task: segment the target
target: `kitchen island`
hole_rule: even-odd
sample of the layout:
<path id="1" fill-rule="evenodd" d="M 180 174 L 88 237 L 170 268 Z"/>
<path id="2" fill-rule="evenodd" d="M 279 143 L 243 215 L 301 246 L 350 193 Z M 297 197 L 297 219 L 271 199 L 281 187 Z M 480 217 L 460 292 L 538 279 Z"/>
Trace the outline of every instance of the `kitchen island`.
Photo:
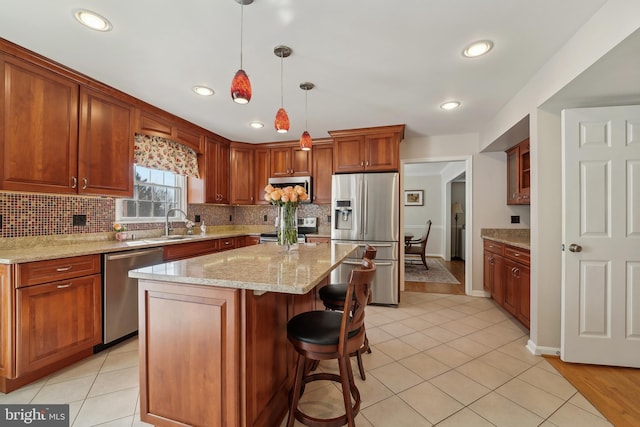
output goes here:
<path id="1" fill-rule="evenodd" d="M 278 426 L 287 411 L 288 391 L 292 382 L 295 363 L 295 353 L 287 341 L 286 322 L 300 312 L 316 309 L 316 289 L 328 282 L 329 274 L 358 247 L 351 244 L 301 244 L 298 250 L 287 252 L 273 242 L 130 271 L 129 275 L 139 279 L 140 405 L 141 420 L 159 426 Z"/>

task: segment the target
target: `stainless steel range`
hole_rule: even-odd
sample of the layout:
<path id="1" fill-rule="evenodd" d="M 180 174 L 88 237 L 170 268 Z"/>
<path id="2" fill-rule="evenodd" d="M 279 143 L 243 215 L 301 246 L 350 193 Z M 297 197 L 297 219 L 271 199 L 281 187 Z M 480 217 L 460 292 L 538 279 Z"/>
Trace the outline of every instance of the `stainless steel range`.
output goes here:
<path id="1" fill-rule="evenodd" d="M 318 232 L 317 223 L 317 217 L 306 217 L 304 218 L 298 218 L 298 243 L 306 243 L 306 234 L 314 234 Z M 271 233 L 262 233 L 260 236 L 260 243 L 269 242 L 277 242 L 277 230 Z"/>

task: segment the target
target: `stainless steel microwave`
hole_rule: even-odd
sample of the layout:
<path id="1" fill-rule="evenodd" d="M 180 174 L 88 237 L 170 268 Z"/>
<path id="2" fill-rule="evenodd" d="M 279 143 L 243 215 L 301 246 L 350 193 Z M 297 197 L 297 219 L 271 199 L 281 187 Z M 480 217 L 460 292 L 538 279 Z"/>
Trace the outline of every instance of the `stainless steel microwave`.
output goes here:
<path id="1" fill-rule="evenodd" d="M 275 177 L 269 178 L 268 183 L 274 187 L 283 188 L 289 186 L 296 187 L 294 186 L 298 185 L 302 186 L 306 191 L 309 197 L 308 197 L 307 201 L 300 203 L 309 203 L 313 200 L 312 189 L 312 180 L 311 176 L 296 176 L 294 177 Z"/>

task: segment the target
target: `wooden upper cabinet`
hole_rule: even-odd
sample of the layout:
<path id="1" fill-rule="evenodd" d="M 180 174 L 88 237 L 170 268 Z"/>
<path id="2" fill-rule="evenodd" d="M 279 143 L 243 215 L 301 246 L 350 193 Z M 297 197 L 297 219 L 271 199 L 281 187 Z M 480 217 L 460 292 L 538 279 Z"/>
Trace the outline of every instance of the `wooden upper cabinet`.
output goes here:
<path id="1" fill-rule="evenodd" d="M 312 173 L 312 152 L 301 150 L 298 145 L 295 146 L 285 146 L 270 149 L 270 171 L 271 177 L 302 176 L 310 176 Z"/>
<path id="2" fill-rule="evenodd" d="M 313 145 L 313 169 L 314 173 L 313 180 L 313 203 L 318 204 L 331 204 L 331 191 L 333 168 L 333 147 L 330 143 L 326 145 Z"/>
<path id="3" fill-rule="evenodd" d="M 76 193 L 78 178 L 78 99 L 79 87 L 77 83 L 54 72 L 20 59 L 0 54 L 0 132 L 0 188 L 6 190 L 63 193 Z"/>
<path id="4" fill-rule="evenodd" d="M 229 182 L 230 160 L 230 149 L 229 144 L 225 141 L 219 141 L 206 137 L 205 161 L 206 165 L 205 180 L 205 201 L 208 203 L 229 204 Z"/>
<path id="5" fill-rule="evenodd" d="M 254 173 L 253 177 L 254 185 L 254 196 L 255 204 L 270 204 L 264 198 L 264 189 L 268 183 L 268 180 L 270 176 L 270 150 L 267 148 L 261 148 L 259 147 L 255 149 L 254 158 Z"/>
<path id="6" fill-rule="evenodd" d="M 380 127 L 329 132 L 334 141 L 333 156 L 333 173 L 369 172 L 376 171 L 399 171 L 399 144 L 404 135 L 404 125 Z"/>
<path id="7" fill-rule="evenodd" d="M 507 157 L 507 205 L 524 204 L 530 204 L 530 144 L 528 138 L 506 151 Z"/>
<path id="8" fill-rule="evenodd" d="M 204 151 L 204 145 L 205 135 L 199 129 L 179 123 L 177 119 L 167 114 L 166 116 L 156 113 L 140 109 L 138 109 L 136 116 L 136 124 L 135 128 L 137 133 L 165 138 L 185 145 L 200 153 Z"/>
<path id="9" fill-rule="evenodd" d="M 78 193 L 85 194 L 97 194 L 130 197 L 133 193 L 133 139 L 134 113 L 130 105 L 112 97 L 93 90 L 82 87 L 80 93 L 80 126 L 79 134 Z"/>
<path id="10" fill-rule="evenodd" d="M 254 166 L 254 149 L 250 147 L 232 145 L 230 151 L 231 160 L 230 194 L 231 204 L 253 204 L 255 201 L 255 190 L 253 182 Z"/>

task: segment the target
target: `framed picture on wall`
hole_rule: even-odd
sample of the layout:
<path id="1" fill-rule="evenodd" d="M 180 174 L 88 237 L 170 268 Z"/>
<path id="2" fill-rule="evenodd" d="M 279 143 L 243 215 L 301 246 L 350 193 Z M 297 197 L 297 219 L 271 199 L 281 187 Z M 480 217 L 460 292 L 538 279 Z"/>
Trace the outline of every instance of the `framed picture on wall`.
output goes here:
<path id="1" fill-rule="evenodd" d="M 424 204 L 423 200 L 424 190 L 404 190 L 404 206 L 423 206 Z"/>

